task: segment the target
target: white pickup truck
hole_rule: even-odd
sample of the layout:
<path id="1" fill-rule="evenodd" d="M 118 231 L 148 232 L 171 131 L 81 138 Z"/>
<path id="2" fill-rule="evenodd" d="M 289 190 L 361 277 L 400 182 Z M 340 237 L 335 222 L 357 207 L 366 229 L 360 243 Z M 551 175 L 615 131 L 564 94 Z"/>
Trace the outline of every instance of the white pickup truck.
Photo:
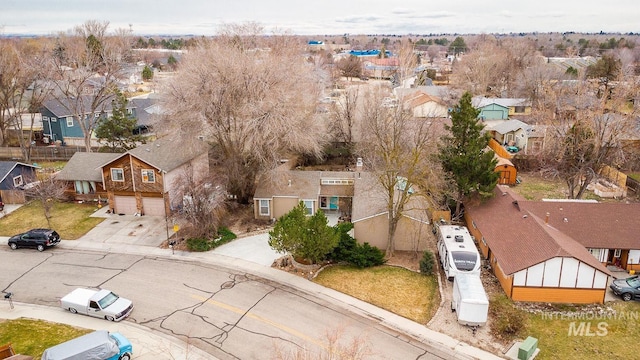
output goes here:
<path id="1" fill-rule="evenodd" d="M 86 289 L 82 288 L 78 288 L 65 296 L 60 300 L 60 304 L 63 309 L 68 310 L 72 313 L 79 313 L 91 316 L 103 318 L 110 321 L 120 321 L 129 315 L 133 309 L 133 305 L 130 300 L 123 298 L 108 290 L 103 289 L 99 290 Z"/>

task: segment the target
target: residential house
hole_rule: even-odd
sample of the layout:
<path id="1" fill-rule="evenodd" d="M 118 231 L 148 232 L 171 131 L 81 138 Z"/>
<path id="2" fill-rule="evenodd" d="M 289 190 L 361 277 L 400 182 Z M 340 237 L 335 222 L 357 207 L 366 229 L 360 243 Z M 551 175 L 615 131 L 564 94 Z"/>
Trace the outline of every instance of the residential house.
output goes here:
<path id="1" fill-rule="evenodd" d="M 91 113 L 90 105 L 93 98 L 90 96 L 83 96 L 79 99 L 74 99 L 71 101 L 67 99 L 50 99 L 44 102 L 41 111 L 43 127 L 43 136 L 48 139 L 44 141 L 52 143 L 58 142 L 63 145 L 69 145 L 84 146 L 84 133 L 77 117 L 73 114 L 74 106 L 79 105 L 84 115 L 82 120 L 86 122 L 90 119 L 105 118 L 111 116 L 113 110 L 111 100 L 107 99 L 97 108 L 95 112 Z M 141 117 L 145 123 L 138 123 L 145 128 L 150 127 L 149 111 L 144 111 L 152 107 L 151 100 L 141 99 L 135 99 L 128 102 L 126 109 L 131 116 L 136 118 Z M 100 146 L 97 140 L 92 134 L 92 146 Z"/>
<path id="2" fill-rule="evenodd" d="M 361 243 L 366 242 L 381 249 L 386 250 L 389 221 L 386 207 L 387 199 L 373 175 L 367 172 L 300 171 L 291 170 L 287 171 L 276 171 L 262 177 L 259 181 L 254 197 L 254 218 L 274 221 L 288 212 L 301 201 L 305 204 L 309 216 L 321 209 L 332 222 L 349 221 L 354 224 L 353 236 Z M 404 215 L 398 225 L 395 237 L 397 250 L 420 251 L 426 249 L 425 234 L 431 230 L 426 209 L 427 205 L 422 197 L 415 196 L 408 204 Z"/>
<path id="3" fill-rule="evenodd" d="M 448 106 L 440 99 L 434 96 L 429 95 L 420 91 L 418 91 L 413 94 L 404 98 L 403 103 L 404 108 L 411 110 L 414 117 L 419 118 L 445 118 L 449 116 Z"/>
<path id="4" fill-rule="evenodd" d="M 259 179 L 254 196 L 254 215 L 255 219 L 275 220 L 287 213 L 302 201 L 307 209 L 307 214 L 312 215 L 320 209 L 329 216 L 340 217 L 346 220 L 350 217 L 353 194 L 354 172 L 295 171 L 291 170 L 283 171 L 279 170 L 266 174 Z"/>
<path id="5" fill-rule="evenodd" d="M 77 200 L 87 201 L 108 200 L 107 191 L 103 183 L 102 170 L 101 166 L 122 155 L 118 153 L 77 152 L 76 152 L 66 164 L 62 170 L 55 175 L 55 179 L 65 183 L 65 193 L 70 199 Z"/>
<path id="6" fill-rule="evenodd" d="M 604 266 L 609 263 L 616 263 L 627 269 L 635 267 L 640 259 L 640 243 L 636 240 L 640 225 L 636 220 L 640 214 L 640 204 L 625 204 L 593 203 L 562 201 L 528 201 L 513 192 L 507 187 L 498 185 L 494 192 L 494 197 L 482 203 L 465 204 L 465 220 L 481 251 L 508 297 L 516 301 L 548 302 L 553 303 L 603 303 L 607 287 L 608 278 L 612 273 Z"/>
<path id="7" fill-rule="evenodd" d="M 545 127 L 537 125 L 530 125 L 515 119 L 511 119 L 505 121 L 497 122 L 490 126 L 488 124 L 485 128 L 485 131 L 489 132 L 493 138 L 507 150 L 512 153 L 519 153 L 527 155 L 535 154 L 542 150 L 544 143 Z"/>
<path id="8" fill-rule="evenodd" d="M 560 201 L 553 201 L 531 202 L 527 204 L 530 211 L 538 216 L 548 218 L 548 224 L 579 242 L 585 248 L 603 265 L 613 265 L 628 271 L 633 270 L 640 273 L 640 241 L 637 236 L 640 232 L 640 203 L 622 203 L 614 202 L 598 203 L 586 201 Z"/>
<path id="9" fill-rule="evenodd" d="M 529 100 L 521 98 L 496 98 L 474 97 L 472 103 L 474 107 L 480 110 L 479 117 L 483 120 L 505 120 L 510 117 L 517 116 L 523 117 L 531 114 L 531 103 Z"/>
<path id="10" fill-rule="evenodd" d="M 25 185 L 35 182 L 37 179 L 36 172 L 37 166 L 14 161 L 0 161 L 0 201 L 9 204 L 17 204 L 25 202 L 25 195 L 22 189 Z"/>
<path id="11" fill-rule="evenodd" d="M 182 139 L 171 137 L 163 137 L 153 142 L 136 147 L 101 165 L 103 182 L 107 192 L 109 208 L 115 213 L 166 216 L 173 210 L 181 208 L 183 204 L 183 195 L 180 190 L 181 180 L 186 177 L 192 178 L 196 182 L 202 181 L 209 175 L 208 146 L 205 142 L 200 140 L 186 141 Z"/>

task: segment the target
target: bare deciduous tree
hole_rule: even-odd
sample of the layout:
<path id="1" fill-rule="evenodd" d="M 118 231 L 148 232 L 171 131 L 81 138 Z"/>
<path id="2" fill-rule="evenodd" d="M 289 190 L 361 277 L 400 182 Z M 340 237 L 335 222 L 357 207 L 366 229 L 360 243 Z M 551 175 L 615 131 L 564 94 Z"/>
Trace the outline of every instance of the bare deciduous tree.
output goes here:
<path id="1" fill-rule="evenodd" d="M 334 329 L 328 329 L 325 333 L 321 343 L 321 349 L 317 354 L 308 349 L 295 348 L 293 349 L 288 349 L 283 346 L 274 345 L 271 357 L 278 360 L 363 360 L 373 356 L 373 352 L 371 351 L 369 342 L 365 336 L 361 335 L 351 337 L 347 337 L 345 326 L 339 326 Z"/>
<path id="2" fill-rule="evenodd" d="M 437 150 L 436 141 L 436 133 L 432 127 L 433 122 L 422 119 L 413 119 L 410 112 L 400 107 L 385 107 L 381 105 L 381 95 L 372 92 L 365 97 L 365 103 L 362 129 L 363 135 L 360 152 L 364 157 L 365 163 L 374 175 L 378 186 L 384 193 L 389 224 L 388 229 L 386 256 L 393 256 L 395 249 L 395 234 L 399 220 L 410 210 L 427 212 L 427 208 L 415 209 L 409 209 L 408 204 L 412 198 L 423 196 L 428 202 L 432 200 L 430 193 L 437 194 L 437 183 L 442 183 L 442 176 L 437 173 L 438 166 L 434 160 L 434 154 Z"/>
<path id="3" fill-rule="evenodd" d="M 353 149 L 354 141 L 354 128 L 359 122 L 357 118 L 358 116 L 359 87 L 350 87 L 345 91 L 344 95 L 332 104 L 330 114 L 331 119 L 330 120 L 329 130 L 334 140 L 345 144 L 348 149 Z"/>
<path id="4" fill-rule="evenodd" d="M 41 203 L 48 226 L 51 227 L 51 216 L 52 218 L 51 210 L 57 201 L 64 200 L 65 198 L 65 193 L 66 186 L 63 181 L 57 181 L 53 175 L 44 173 L 37 175 L 38 181 L 33 184 L 25 190 L 25 192 L 28 198 L 33 199 Z"/>
<path id="5" fill-rule="evenodd" d="M 91 20 L 75 28 L 73 33 L 67 34 L 60 34 L 54 54 L 51 58 L 56 74 L 56 88 L 53 94 L 60 104 L 74 117 L 83 133 L 86 151 L 91 151 L 91 140 L 93 132 L 100 118 L 93 115 L 103 112 L 111 98 L 115 89 L 122 70 L 122 61 L 129 49 L 126 39 L 111 37 L 107 36 L 108 22 L 100 22 Z"/>
<path id="6" fill-rule="evenodd" d="M 217 233 L 220 222 L 226 211 L 225 203 L 226 195 L 222 185 L 211 180 L 213 179 L 200 180 L 196 175 L 198 172 L 190 169 L 181 173 L 176 180 L 177 188 L 177 198 L 183 199 L 183 207 L 181 212 L 177 216 L 188 224 L 182 232 L 190 237 L 207 237 Z"/>
<path id="7" fill-rule="evenodd" d="M 10 39 L 0 39 L 0 145 L 5 145 L 7 138 L 7 132 L 11 125 L 16 123 L 19 116 L 20 100 L 26 89 L 22 80 L 22 69 L 20 63 L 20 54 L 14 40 Z"/>
<path id="8" fill-rule="evenodd" d="M 326 132 L 316 112 L 321 92 L 320 84 L 312 66 L 300 55 L 298 43 L 286 35 L 262 36 L 253 25 L 229 27 L 219 36 L 211 40 L 203 39 L 198 46 L 183 57 L 178 75 L 166 87 L 165 105 L 174 120 L 169 125 L 174 127 L 175 131 L 190 131 L 209 139 L 213 146 L 212 157 L 216 167 L 223 176 L 226 190 L 237 198 L 240 203 L 247 203 L 253 194 L 257 175 L 276 166 L 280 159 L 292 153 L 320 155 Z"/>
<path id="9" fill-rule="evenodd" d="M 547 91 L 548 104 L 556 119 L 548 123 L 547 137 L 541 163 L 543 173 L 560 178 L 567 184 L 567 198 L 582 198 L 589 184 L 597 178 L 599 172 L 605 164 L 617 167 L 623 163 L 625 156 L 621 142 L 632 130 L 637 113 L 629 103 L 630 96 L 636 91 L 631 84 L 618 84 L 611 98 L 597 97 L 598 85 L 585 82 L 578 85 L 558 85 L 551 91 Z"/>

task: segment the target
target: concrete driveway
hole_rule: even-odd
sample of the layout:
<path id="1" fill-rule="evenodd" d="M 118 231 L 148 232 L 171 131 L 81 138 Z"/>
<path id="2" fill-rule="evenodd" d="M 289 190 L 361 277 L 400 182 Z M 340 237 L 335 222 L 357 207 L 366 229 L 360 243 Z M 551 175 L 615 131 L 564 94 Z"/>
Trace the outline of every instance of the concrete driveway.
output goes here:
<path id="1" fill-rule="evenodd" d="M 173 224 L 168 222 L 165 217 L 159 216 L 140 216 L 128 215 L 108 214 L 106 207 L 95 212 L 91 217 L 101 217 L 106 219 L 99 224 L 77 241 L 83 241 L 101 243 L 112 245 L 132 245 L 157 247 L 169 237 L 173 235 Z"/>

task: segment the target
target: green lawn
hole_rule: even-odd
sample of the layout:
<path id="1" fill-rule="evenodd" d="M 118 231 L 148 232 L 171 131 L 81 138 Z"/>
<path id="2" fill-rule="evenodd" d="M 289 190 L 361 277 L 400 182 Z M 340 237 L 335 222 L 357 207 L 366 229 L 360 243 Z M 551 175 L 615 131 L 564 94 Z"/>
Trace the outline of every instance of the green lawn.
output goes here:
<path id="1" fill-rule="evenodd" d="M 67 325 L 60 324 L 39 320 L 34 320 L 21 318 L 14 320 L 0 320 L 0 345 L 11 343 L 15 353 L 32 356 L 35 359 L 40 359 L 44 350 L 50 347 L 88 333 L 94 330 L 90 330 L 77 328 Z"/>
<path id="2" fill-rule="evenodd" d="M 390 266 L 380 266 L 362 269 L 349 266 L 331 266 L 318 274 L 314 281 L 326 287 L 331 288 L 372 304 L 419 323 L 426 324 L 436 312 L 440 302 L 437 280 L 435 276 L 427 276 L 402 268 Z"/>
<path id="3" fill-rule="evenodd" d="M 11 236 L 28 230 L 32 228 L 51 228 L 57 231 L 64 240 L 74 240 L 79 238 L 105 219 L 90 217 L 91 214 L 97 210 L 97 205 L 88 203 L 60 202 L 56 203 L 51 211 L 51 224 L 47 223 L 41 203 L 37 201 L 33 201 L 0 219 L 0 236 Z"/>
<path id="4" fill-rule="evenodd" d="M 535 359 L 631 359 L 638 358 L 638 340 L 640 336 L 640 302 L 616 302 L 612 304 L 608 304 L 602 308 L 610 307 L 617 312 L 612 316 L 599 314 L 595 311 L 588 310 L 584 312 L 584 318 L 568 318 L 567 316 L 563 319 L 559 316 L 550 316 L 546 314 L 529 314 L 526 335 L 533 336 L 539 340 L 540 353 Z"/>

